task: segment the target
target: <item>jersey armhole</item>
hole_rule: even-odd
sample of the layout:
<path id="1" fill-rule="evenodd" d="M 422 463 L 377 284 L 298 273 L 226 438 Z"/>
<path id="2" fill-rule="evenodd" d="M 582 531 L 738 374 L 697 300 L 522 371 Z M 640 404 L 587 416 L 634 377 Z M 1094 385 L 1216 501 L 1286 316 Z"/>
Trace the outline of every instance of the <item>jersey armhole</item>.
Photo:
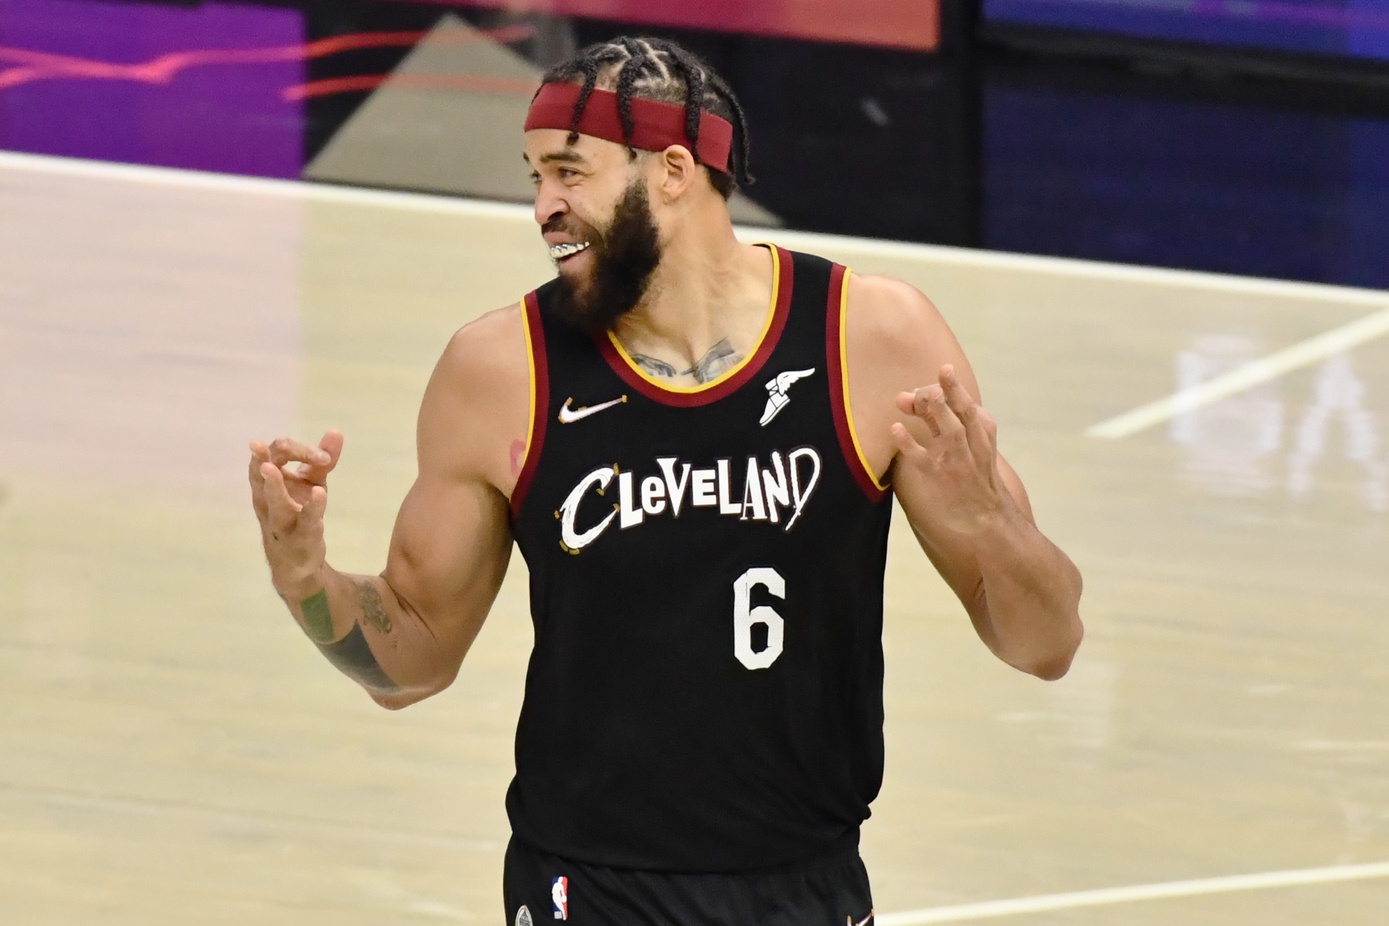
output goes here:
<path id="1" fill-rule="evenodd" d="M 855 430 L 849 401 L 850 393 L 849 372 L 847 358 L 847 317 L 849 281 L 853 271 L 836 263 L 832 268 L 827 303 L 826 345 L 832 408 L 835 426 L 844 459 L 859 486 L 871 501 L 880 501 L 889 493 L 889 487 L 878 480 L 867 460 Z"/>
<path id="2" fill-rule="evenodd" d="M 522 457 L 522 466 L 510 499 L 511 516 L 514 521 L 519 515 L 527 493 L 534 478 L 543 446 L 549 410 L 548 362 L 543 327 L 541 323 L 537 293 L 531 292 L 522 299 L 522 322 L 526 345 L 529 387 L 529 411 L 526 444 Z"/>

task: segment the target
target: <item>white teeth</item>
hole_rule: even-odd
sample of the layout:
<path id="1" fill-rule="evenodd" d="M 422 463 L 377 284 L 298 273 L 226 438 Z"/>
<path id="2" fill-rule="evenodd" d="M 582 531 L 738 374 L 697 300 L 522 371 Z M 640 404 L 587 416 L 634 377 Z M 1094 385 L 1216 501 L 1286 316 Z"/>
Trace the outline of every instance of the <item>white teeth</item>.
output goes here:
<path id="1" fill-rule="evenodd" d="M 575 244 L 570 243 L 554 245 L 549 248 L 550 256 L 555 259 L 561 259 L 580 252 L 586 249 L 590 246 L 590 242 L 584 242 Z"/>

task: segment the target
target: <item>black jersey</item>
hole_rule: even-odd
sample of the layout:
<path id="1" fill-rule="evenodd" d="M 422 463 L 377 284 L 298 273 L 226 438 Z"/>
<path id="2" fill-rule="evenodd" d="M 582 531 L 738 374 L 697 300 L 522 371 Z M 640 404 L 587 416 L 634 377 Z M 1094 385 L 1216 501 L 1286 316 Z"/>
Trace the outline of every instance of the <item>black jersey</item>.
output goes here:
<path id="1" fill-rule="evenodd" d="M 516 774 L 506 802 L 516 836 L 550 854 L 600 865 L 671 871 L 730 871 L 793 865 L 854 848 L 883 771 L 882 582 L 892 501 L 864 463 L 846 408 L 842 333 L 848 270 L 823 259 L 772 248 L 775 283 L 767 324 L 758 347 L 740 366 L 701 388 L 672 388 L 644 375 L 612 336 L 591 337 L 559 320 L 550 309 L 554 281 L 529 295 L 523 303 L 534 384 L 529 448 L 512 501 L 513 532 L 528 566 L 535 635 L 516 742 Z"/>

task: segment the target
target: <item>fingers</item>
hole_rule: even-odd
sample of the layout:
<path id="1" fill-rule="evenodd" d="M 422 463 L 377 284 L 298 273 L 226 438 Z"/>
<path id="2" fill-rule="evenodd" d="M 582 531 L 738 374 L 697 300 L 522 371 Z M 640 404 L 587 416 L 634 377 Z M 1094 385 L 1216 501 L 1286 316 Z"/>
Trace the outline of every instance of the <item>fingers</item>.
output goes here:
<path id="1" fill-rule="evenodd" d="M 297 477 L 312 485 L 324 486 L 328 476 L 336 466 L 341 454 L 344 437 L 340 431 L 330 430 L 324 434 L 317 449 L 319 453 L 315 461 L 300 464 L 295 473 Z"/>
<path id="2" fill-rule="evenodd" d="M 987 446 L 993 443 L 996 427 L 992 418 L 962 383 L 953 366 L 948 364 L 940 368 L 939 383 L 917 389 L 912 392 L 898 393 L 897 403 L 900 410 L 923 420 L 927 425 L 933 438 L 945 437 L 962 437 L 972 444 Z"/>
<path id="3" fill-rule="evenodd" d="M 284 473 L 270 461 L 261 464 L 259 471 L 262 480 L 261 499 L 266 511 L 265 523 L 276 540 L 280 539 L 280 535 L 287 534 L 293 529 L 303 508 L 290 495 L 286 486 Z"/>
<path id="4" fill-rule="evenodd" d="M 264 522 L 268 514 L 264 496 L 264 478 L 261 474 L 260 469 L 262 465 L 269 462 L 269 452 L 265 444 L 259 441 L 252 441 L 249 448 L 251 455 L 249 467 L 249 479 L 251 490 L 253 507 L 258 518 Z"/>
<path id="5" fill-rule="evenodd" d="M 293 462 L 297 462 L 316 467 L 330 467 L 335 461 L 334 457 L 323 447 L 313 447 L 290 438 L 278 437 L 268 445 L 270 462 L 279 468 Z M 341 435 L 339 434 L 338 450 L 341 448 Z"/>
<path id="6" fill-rule="evenodd" d="M 893 423 L 890 429 L 891 436 L 900 456 L 907 459 L 925 459 L 928 455 L 924 447 L 915 439 L 907 428 L 902 423 Z"/>
<path id="7" fill-rule="evenodd" d="M 927 425 L 932 437 L 952 436 L 964 430 L 963 424 L 946 400 L 943 388 L 939 385 L 932 385 L 907 393 L 901 393 L 898 397 L 899 408 L 904 412 L 922 419 Z"/>
<path id="8" fill-rule="evenodd" d="M 310 491 L 309 498 L 302 507 L 300 518 L 300 523 L 310 523 L 322 521 L 327 508 L 327 493 L 325 488 L 321 486 L 314 486 Z"/>
<path id="9" fill-rule="evenodd" d="M 939 380 L 944 400 L 951 410 L 962 423 L 967 425 L 974 415 L 977 404 L 974 399 L 960 382 L 952 365 L 944 365 L 939 374 Z"/>
<path id="10" fill-rule="evenodd" d="M 904 414 L 922 420 L 926 431 L 913 425 L 910 418 L 892 425 L 891 436 L 901 456 L 928 470 L 936 470 L 952 461 L 972 461 L 974 468 L 981 470 L 992 467 L 997 454 L 996 423 L 962 383 L 953 366 L 947 364 L 939 371 L 939 383 L 898 394 L 895 401 Z"/>
<path id="11" fill-rule="evenodd" d="M 250 466 L 250 477 L 253 485 L 259 485 L 259 468 L 261 463 L 268 462 L 270 458 L 268 448 L 262 441 L 252 441 L 249 446 L 251 455 Z"/>
<path id="12" fill-rule="evenodd" d="M 335 467 L 342 451 L 344 440 L 342 432 L 335 429 L 329 429 L 324 435 L 319 444 L 319 448 L 329 455 L 330 459 L 328 469 Z"/>
<path id="13" fill-rule="evenodd" d="M 316 486 L 326 485 L 329 475 L 336 467 L 343 452 L 343 433 L 338 430 L 329 430 L 318 442 L 317 452 L 314 459 L 299 466 L 298 477 Z"/>
<path id="14" fill-rule="evenodd" d="M 343 434 L 336 430 L 328 430 L 316 448 L 285 437 L 277 438 L 268 445 L 259 441 L 251 441 L 250 481 L 253 488 L 253 497 L 258 496 L 263 480 L 259 470 L 262 463 L 269 462 L 282 469 L 287 477 L 311 485 L 324 486 L 328 476 L 336 466 L 341 454 L 343 443 Z M 292 463 L 298 464 L 292 471 L 286 467 Z M 257 502 L 257 512 L 261 513 L 260 506 Z"/>
<path id="15" fill-rule="evenodd" d="M 960 381 L 952 365 L 945 365 L 940 372 L 940 381 L 947 404 L 964 427 L 971 443 L 988 448 L 993 446 L 996 433 L 996 425 L 992 418 Z"/>

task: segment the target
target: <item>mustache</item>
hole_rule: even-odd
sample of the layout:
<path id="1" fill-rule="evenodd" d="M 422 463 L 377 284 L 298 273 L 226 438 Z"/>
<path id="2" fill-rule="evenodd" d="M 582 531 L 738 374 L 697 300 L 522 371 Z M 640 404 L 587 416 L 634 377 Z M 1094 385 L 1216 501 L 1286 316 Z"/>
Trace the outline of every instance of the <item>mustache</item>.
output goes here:
<path id="1" fill-rule="evenodd" d="M 602 240 L 602 235 L 592 226 L 564 217 L 558 217 L 548 221 L 541 226 L 541 235 L 553 233 L 561 234 L 578 239 L 590 241 L 597 243 Z"/>

